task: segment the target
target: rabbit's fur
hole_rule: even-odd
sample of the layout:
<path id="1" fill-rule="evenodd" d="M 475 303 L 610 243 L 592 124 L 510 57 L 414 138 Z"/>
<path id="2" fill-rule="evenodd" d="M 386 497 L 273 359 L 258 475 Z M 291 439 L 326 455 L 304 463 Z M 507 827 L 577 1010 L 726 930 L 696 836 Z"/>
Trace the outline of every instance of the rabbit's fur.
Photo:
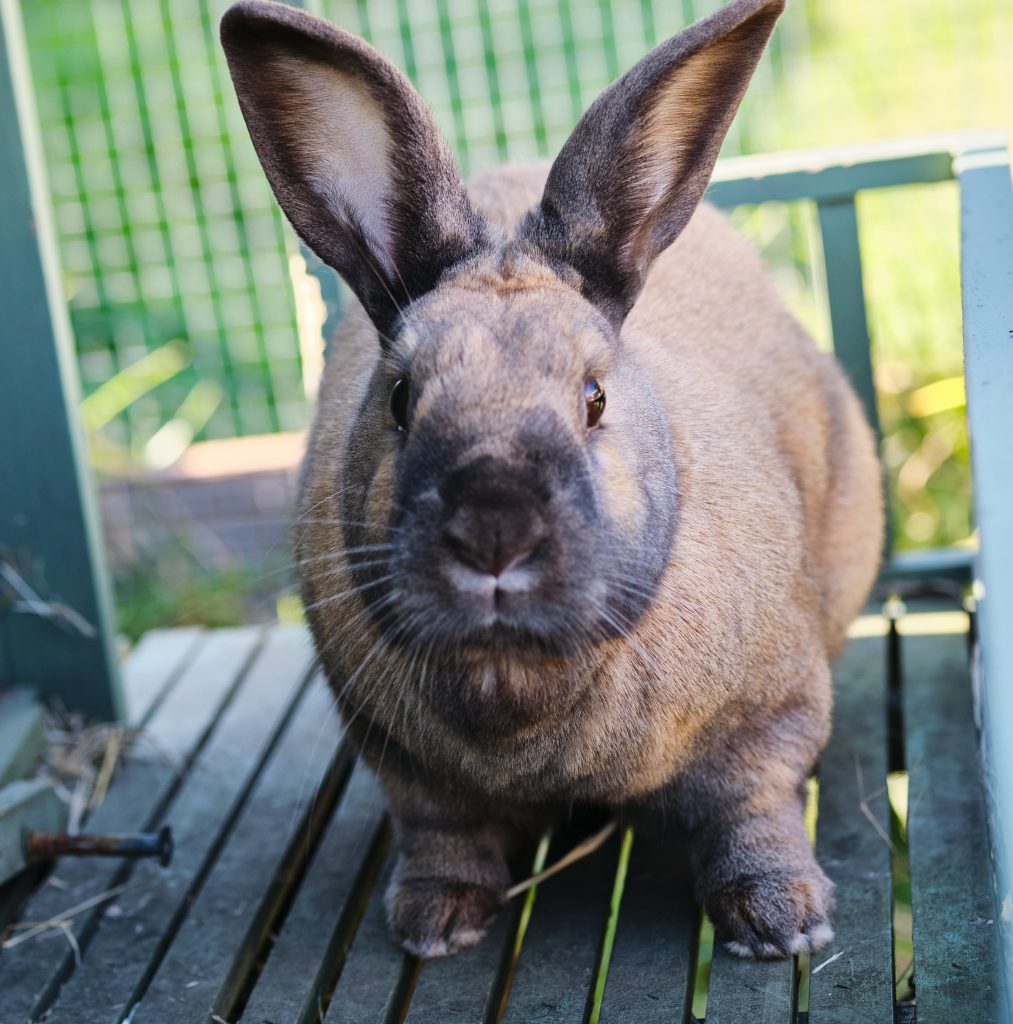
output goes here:
<path id="1" fill-rule="evenodd" d="M 832 887 L 814 860 L 802 822 L 803 786 L 828 735 L 831 702 L 829 664 L 874 580 L 882 539 L 880 475 L 870 430 L 843 374 L 785 311 L 755 251 L 710 206 L 697 206 L 728 125 L 784 0 L 739 0 L 659 47 L 592 105 L 554 165 L 495 169 L 465 189 L 430 117 L 402 75 L 363 42 L 300 12 L 259 0 L 244 0 L 225 15 L 223 38 L 247 123 L 280 203 L 307 241 L 344 275 L 359 296 L 334 339 L 307 454 L 296 540 L 303 596 L 320 655 L 352 735 L 381 775 L 397 830 L 399 859 L 386 899 L 391 929 L 406 948 L 428 957 L 477 942 L 510 884 L 505 860 L 518 841 L 574 803 L 663 806 L 685 825 L 700 897 L 732 950 L 765 958 L 816 949 L 831 939 Z M 591 377 L 604 385 L 607 405 L 599 427 L 590 430 L 584 387 Z M 391 391 L 401 378 L 404 424 L 397 429 Z"/>

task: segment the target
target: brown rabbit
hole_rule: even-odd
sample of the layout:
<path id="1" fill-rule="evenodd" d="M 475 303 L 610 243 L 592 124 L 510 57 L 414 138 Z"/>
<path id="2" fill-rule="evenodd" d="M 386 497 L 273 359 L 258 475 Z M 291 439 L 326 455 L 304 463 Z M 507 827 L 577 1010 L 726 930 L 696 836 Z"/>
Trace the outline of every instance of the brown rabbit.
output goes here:
<path id="1" fill-rule="evenodd" d="M 784 0 L 737 0 L 657 47 L 593 103 L 551 167 L 499 168 L 466 187 L 428 111 L 403 75 L 365 42 L 301 11 L 262 0 L 242 0 L 222 20 L 222 38 L 246 122 L 276 196 L 303 239 L 346 279 L 358 298 L 334 340 L 308 450 L 296 537 L 303 595 L 317 647 L 351 732 L 383 780 L 397 832 L 399 860 L 386 898 L 391 931 L 407 949 L 430 958 L 474 944 L 504 901 L 513 844 L 572 803 L 664 807 L 685 825 L 700 898 L 734 953 L 772 958 L 819 948 L 831 939 L 832 886 L 816 863 L 803 827 L 802 791 L 828 733 L 831 700 L 829 664 L 874 580 L 881 543 L 880 475 L 870 431 L 842 373 L 784 310 L 754 250 L 701 198 L 726 132 Z"/>

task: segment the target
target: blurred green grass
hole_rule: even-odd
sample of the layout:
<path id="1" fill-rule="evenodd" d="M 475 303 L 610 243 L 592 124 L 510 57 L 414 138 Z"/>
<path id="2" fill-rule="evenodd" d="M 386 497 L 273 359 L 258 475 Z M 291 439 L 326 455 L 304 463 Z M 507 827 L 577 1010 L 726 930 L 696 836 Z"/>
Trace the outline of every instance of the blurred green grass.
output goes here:
<path id="1" fill-rule="evenodd" d="M 137 464 L 194 440 L 302 428 L 308 420 L 320 339 L 297 325 L 294 251 L 243 127 L 217 40 L 216 24 L 227 0 L 41 0 L 23 5 L 65 276 L 86 396 L 157 351 L 174 351 L 182 364 L 93 430 L 95 457 L 126 451 Z M 791 0 L 723 151 L 726 155 L 846 144 L 896 137 L 1013 125 L 1013 4 L 998 0 Z M 414 79 L 468 173 L 505 159 L 524 160 L 552 155 L 598 91 L 660 39 L 719 6 L 719 0 L 466 0 L 307 0 L 306 6 L 367 37 Z M 860 195 L 860 228 L 887 468 L 896 498 L 892 514 L 898 547 L 936 546 L 963 541 L 970 531 L 968 450 L 962 408 L 957 202 L 953 184 Z M 819 252 L 810 211 L 801 205 L 737 211 L 735 220 L 763 249 L 788 303 L 825 345 L 829 335 L 813 263 Z"/>

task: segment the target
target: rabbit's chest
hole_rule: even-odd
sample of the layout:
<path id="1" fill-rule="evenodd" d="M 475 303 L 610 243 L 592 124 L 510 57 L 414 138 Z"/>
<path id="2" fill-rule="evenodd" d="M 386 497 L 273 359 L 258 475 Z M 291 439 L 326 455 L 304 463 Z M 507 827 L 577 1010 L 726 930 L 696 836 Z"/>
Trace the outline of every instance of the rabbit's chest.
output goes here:
<path id="1" fill-rule="evenodd" d="M 704 710 L 700 701 L 658 700 L 658 689 L 646 683 L 642 688 L 625 685 L 620 692 L 605 693 L 592 689 L 564 714 L 554 715 L 511 736 L 497 738 L 464 729 L 445 729 L 442 742 L 413 745 L 413 752 L 451 789 L 468 788 L 490 798 L 530 804 L 587 802 L 613 804 L 640 798 L 665 787 L 683 769 L 687 751 L 703 720 Z"/>

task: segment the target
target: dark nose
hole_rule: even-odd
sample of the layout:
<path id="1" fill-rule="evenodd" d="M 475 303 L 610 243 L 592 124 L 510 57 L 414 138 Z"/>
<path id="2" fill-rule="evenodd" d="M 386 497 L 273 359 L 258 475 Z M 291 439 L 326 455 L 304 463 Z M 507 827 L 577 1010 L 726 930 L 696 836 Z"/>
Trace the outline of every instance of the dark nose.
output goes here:
<path id="1" fill-rule="evenodd" d="M 478 571 L 497 576 L 529 555 L 549 534 L 543 514 L 544 498 L 529 473 L 494 460 L 481 460 L 452 473 L 441 488 L 447 517 L 444 528 L 444 541 L 458 560 Z"/>

